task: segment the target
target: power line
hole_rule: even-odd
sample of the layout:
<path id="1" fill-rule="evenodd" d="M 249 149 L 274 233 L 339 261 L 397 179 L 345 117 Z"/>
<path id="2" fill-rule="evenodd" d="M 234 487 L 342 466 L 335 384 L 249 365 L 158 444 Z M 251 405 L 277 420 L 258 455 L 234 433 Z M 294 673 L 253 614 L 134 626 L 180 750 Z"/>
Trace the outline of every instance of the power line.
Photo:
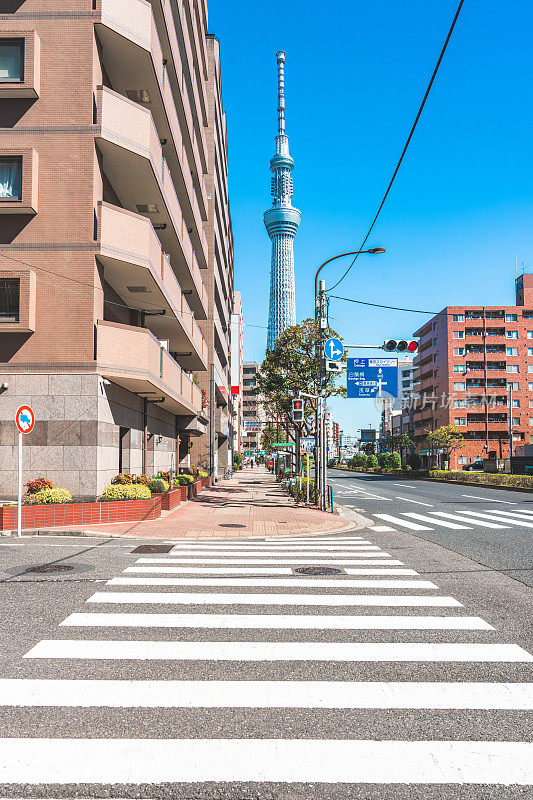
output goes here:
<path id="1" fill-rule="evenodd" d="M 442 312 L 440 312 L 399 307 L 395 307 L 381 304 L 357 300 L 350 298 L 330 295 L 330 299 L 337 299 L 358 304 L 392 310 L 423 314 L 436 315 Z"/>
<path id="2" fill-rule="evenodd" d="M 400 157 L 388 186 L 373 220 L 364 239 L 358 250 L 363 250 L 384 205 L 402 162 L 421 115 L 439 68 L 453 31 L 464 1 L 460 0 L 458 7 L 448 33 L 424 96 Z M 331 291 L 339 285 L 349 272 L 360 254 L 356 254 L 353 260 L 348 268 L 339 280 L 331 287 L 326 291 Z"/>

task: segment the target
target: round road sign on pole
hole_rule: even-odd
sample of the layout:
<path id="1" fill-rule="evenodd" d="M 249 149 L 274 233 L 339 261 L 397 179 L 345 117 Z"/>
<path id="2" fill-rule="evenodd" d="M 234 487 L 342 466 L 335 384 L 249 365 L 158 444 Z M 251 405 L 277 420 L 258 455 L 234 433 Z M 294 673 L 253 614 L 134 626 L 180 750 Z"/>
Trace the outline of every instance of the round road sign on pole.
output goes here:
<path id="1" fill-rule="evenodd" d="M 324 351 L 327 359 L 335 361 L 341 360 L 344 354 L 344 346 L 340 339 L 335 337 L 331 337 L 325 342 L 324 347 Z"/>
<path id="2" fill-rule="evenodd" d="M 17 410 L 15 419 L 16 425 L 20 433 L 25 434 L 29 434 L 33 430 L 35 423 L 35 416 L 31 407 L 26 405 L 27 406 L 22 406 Z"/>

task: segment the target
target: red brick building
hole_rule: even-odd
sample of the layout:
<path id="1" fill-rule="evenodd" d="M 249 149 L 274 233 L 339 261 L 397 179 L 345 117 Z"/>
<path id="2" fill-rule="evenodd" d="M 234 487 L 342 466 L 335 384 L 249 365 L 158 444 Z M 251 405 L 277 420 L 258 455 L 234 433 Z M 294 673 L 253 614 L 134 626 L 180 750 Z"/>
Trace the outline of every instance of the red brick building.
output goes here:
<path id="1" fill-rule="evenodd" d="M 448 306 L 413 333 L 420 339 L 418 354 L 415 358 L 414 392 L 419 395 L 414 413 L 414 436 L 418 451 L 427 465 L 435 461 L 435 454 L 429 452 L 426 433 L 444 425 L 455 425 L 463 433 L 465 445 L 451 452 L 450 468 L 459 468 L 479 457 L 509 457 L 511 430 L 514 446 L 533 443 L 533 275 L 522 275 L 516 279 L 516 306 Z"/>

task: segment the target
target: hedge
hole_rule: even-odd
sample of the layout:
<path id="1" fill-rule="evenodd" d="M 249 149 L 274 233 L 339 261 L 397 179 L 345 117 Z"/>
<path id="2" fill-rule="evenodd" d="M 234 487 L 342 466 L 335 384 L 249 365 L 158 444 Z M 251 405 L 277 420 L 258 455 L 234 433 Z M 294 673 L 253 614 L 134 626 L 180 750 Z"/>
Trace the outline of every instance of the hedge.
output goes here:
<path id="1" fill-rule="evenodd" d="M 57 504 L 72 503 L 72 496 L 66 489 L 58 488 L 47 488 L 32 494 L 27 494 L 23 499 L 23 505 L 38 505 Z"/>
<path id="2" fill-rule="evenodd" d="M 135 500 L 151 498 L 151 491 L 147 486 L 140 484 L 109 484 L 104 487 L 101 498 L 102 501 Z"/>
<path id="3" fill-rule="evenodd" d="M 521 488 L 533 488 L 533 476 L 495 473 L 480 473 L 463 471 L 459 472 L 433 470 L 428 473 L 430 478 L 442 480 L 466 482 L 476 484 L 500 486 L 513 486 Z"/>

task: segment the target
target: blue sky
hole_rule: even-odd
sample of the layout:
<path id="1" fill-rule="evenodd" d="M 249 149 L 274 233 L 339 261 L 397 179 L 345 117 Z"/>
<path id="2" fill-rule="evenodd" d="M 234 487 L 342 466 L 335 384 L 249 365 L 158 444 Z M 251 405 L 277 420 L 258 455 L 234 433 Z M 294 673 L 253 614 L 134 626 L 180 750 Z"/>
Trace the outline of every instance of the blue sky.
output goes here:
<path id="1" fill-rule="evenodd" d="M 357 249 L 373 217 L 408 134 L 457 5 L 457 0 L 339 0 L 330 6 L 318 0 L 289 0 L 284 4 L 245 0 L 209 0 L 209 28 L 221 41 L 224 104 L 228 115 L 231 208 L 235 240 L 235 284 L 242 291 L 245 321 L 245 358 L 261 361 L 265 350 L 271 246 L 261 217 L 270 204 L 269 158 L 273 155 L 276 126 L 276 50 L 286 49 L 287 131 L 295 164 L 293 201 L 303 214 L 295 245 L 297 319 L 313 316 L 313 275 L 319 263 L 340 252 Z M 516 253 L 520 270 L 533 272 L 532 58 L 533 4 L 528 0 L 466 0 L 437 78 L 391 194 L 368 244 L 388 248 L 384 256 L 363 256 L 334 293 L 361 300 L 439 311 L 446 304 L 513 304 Z M 408 337 L 427 317 L 364 307 L 332 300 L 329 313 L 344 341 L 380 344 L 384 337 Z M 333 400 L 331 409 L 347 434 L 378 420 L 371 400 Z M 342 260 L 326 268 L 327 286 L 343 273 Z"/>

